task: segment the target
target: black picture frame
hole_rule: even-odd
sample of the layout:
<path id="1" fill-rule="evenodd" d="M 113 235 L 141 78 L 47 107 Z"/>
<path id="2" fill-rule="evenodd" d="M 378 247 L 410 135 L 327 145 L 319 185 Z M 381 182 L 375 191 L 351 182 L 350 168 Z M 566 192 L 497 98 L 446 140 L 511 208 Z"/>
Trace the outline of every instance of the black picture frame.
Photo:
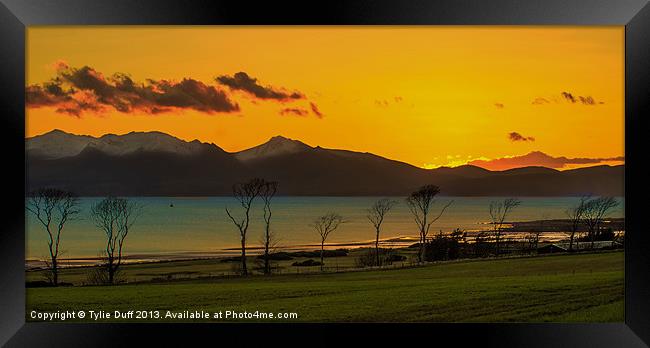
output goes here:
<path id="1" fill-rule="evenodd" d="M 650 8 L 645 0 L 606 1 L 568 0 L 527 1 L 505 0 L 482 1 L 478 0 L 434 1 L 415 0 L 297 1 L 278 0 L 273 2 L 152 0 L 87 1 L 83 0 L 0 0 L 0 103 L 5 184 L 3 188 L 4 205 L 2 230 L 0 237 L 0 343 L 9 346 L 95 346 L 123 345 L 144 339 L 147 345 L 197 344 L 228 345 L 238 342 L 224 336 L 239 335 L 244 346 L 253 345 L 255 340 L 268 340 L 271 335 L 285 335 L 280 343 L 294 342 L 309 345 L 334 344 L 354 334 L 369 339 L 415 344 L 416 337 L 426 345 L 493 345 L 501 347 L 642 347 L 650 342 L 650 260 L 647 250 L 650 246 L 650 235 L 643 229 L 644 199 L 648 192 L 643 162 L 646 158 L 642 141 L 648 130 L 650 90 Z M 24 92 L 25 82 L 25 27 L 39 25 L 218 25 L 260 25 L 610 25 L 625 26 L 625 154 L 626 158 L 625 189 L 626 244 L 625 253 L 625 323 L 615 324 L 370 324 L 89 324 L 25 323 L 25 312 L 24 158 L 25 114 Z"/>

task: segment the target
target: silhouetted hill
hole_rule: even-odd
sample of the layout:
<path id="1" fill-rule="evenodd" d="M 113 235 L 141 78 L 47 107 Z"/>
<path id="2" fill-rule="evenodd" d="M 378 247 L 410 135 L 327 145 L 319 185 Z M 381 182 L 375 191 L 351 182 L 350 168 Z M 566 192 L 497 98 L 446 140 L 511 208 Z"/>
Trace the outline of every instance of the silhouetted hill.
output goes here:
<path id="1" fill-rule="evenodd" d="M 441 167 L 434 169 L 437 173 L 444 174 L 462 176 L 460 177 L 476 178 L 483 177 L 488 175 L 493 172 L 486 169 L 480 167 L 469 165 L 463 165 L 456 167 Z"/>
<path id="2" fill-rule="evenodd" d="M 139 150 L 122 156 L 109 155 L 95 148 L 89 147 L 76 156 L 57 159 L 47 159 L 28 155 L 28 187 L 33 188 L 46 186 L 65 188 L 83 196 L 108 195 L 155 195 L 159 196 L 170 195 L 219 195 L 229 192 L 233 183 L 238 181 L 247 171 L 242 163 L 219 148 L 205 148 L 201 151 L 191 155 L 182 155 L 167 152 Z"/>
<path id="3" fill-rule="evenodd" d="M 560 196 L 586 194 L 623 195 L 624 166 L 601 166 L 563 171 L 540 167 L 527 167 L 495 172 L 469 165 L 452 168 L 445 167 L 428 170 L 368 153 L 312 147 L 301 142 L 281 137 L 274 137 L 267 143 L 236 153 L 228 153 L 217 146 L 196 141 L 187 142 L 160 132 L 131 133 L 123 135 L 108 135 L 98 138 L 74 135 L 59 131 L 54 131 L 44 135 L 26 140 L 28 188 L 57 187 L 68 189 L 82 196 L 106 195 L 161 196 L 191 196 L 230 195 L 232 184 L 256 177 L 279 181 L 281 195 L 405 195 L 422 185 L 433 184 L 440 186 L 443 195 L 476 196 Z"/>
<path id="4" fill-rule="evenodd" d="M 520 175 L 541 174 L 552 174 L 560 171 L 551 168 L 536 166 L 530 166 L 528 167 L 515 168 L 501 171 L 496 171 L 504 175 Z"/>
<path id="5" fill-rule="evenodd" d="M 271 158 L 277 156 L 285 155 L 302 152 L 311 149 L 311 147 L 299 141 L 290 139 L 280 136 L 275 136 L 265 143 L 246 150 L 241 151 L 234 154 L 237 159 L 245 162 L 249 162 Z"/>

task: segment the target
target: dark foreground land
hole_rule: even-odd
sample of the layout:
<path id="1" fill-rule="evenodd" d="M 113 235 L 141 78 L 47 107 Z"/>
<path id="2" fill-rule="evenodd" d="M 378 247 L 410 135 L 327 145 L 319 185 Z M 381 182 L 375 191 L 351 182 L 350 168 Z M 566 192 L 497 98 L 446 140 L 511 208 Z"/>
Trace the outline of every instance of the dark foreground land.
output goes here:
<path id="1" fill-rule="evenodd" d="M 445 262 L 412 268 L 321 274 L 286 274 L 269 277 L 257 276 L 242 278 L 209 278 L 164 282 L 152 282 L 111 286 L 83 286 L 27 289 L 27 321 L 36 321 L 29 316 L 31 311 L 100 310 L 109 311 L 159 311 L 161 319 L 147 320 L 125 319 L 108 319 L 99 321 L 180 321 L 164 318 L 167 312 L 195 311 L 220 312 L 230 311 L 243 312 L 296 312 L 298 317 L 281 321 L 330 322 L 590 322 L 619 322 L 624 320 L 624 254 L 620 250 L 595 253 L 554 255 L 493 260 L 476 260 Z M 239 321 L 278 321 L 273 319 L 252 318 Z M 94 322 L 87 316 L 83 319 L 69 319 L 75 321 Z M 170 267 L 171 263 L 148 266 Z M 195 261 L 198 267 L 207 261 Z M 208 321 L 232 321 L 224 318 Z"/>

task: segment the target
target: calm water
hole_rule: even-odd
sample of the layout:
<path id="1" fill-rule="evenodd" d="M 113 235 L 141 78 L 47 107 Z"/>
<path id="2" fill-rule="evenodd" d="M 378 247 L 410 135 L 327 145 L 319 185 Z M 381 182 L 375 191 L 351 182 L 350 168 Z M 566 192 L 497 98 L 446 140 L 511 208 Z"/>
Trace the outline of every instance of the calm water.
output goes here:
<path id="1" fill-rule="evenodd" d="M 239 232 L 225 214 L 224 206 L 228 206 L 236 211 L 237 205 L 233 198 L 223 197 L 201 198 L 156 197 L 152 198 L 134 198 L 144 205 L 143 213 L 127 238 L 125 253 L 131 254 L 145 254 L 191 252 L 214 252 L 239 245 Z M 332 211 L 338 213 L 349 221 L 329 236 L 328 243 L 343 243 L 372 240 L 374 236 L 373 228 L 366 218 L 366 209 L 378 198 L 374 197 L 276 197 L 272 205 L 273 213 L 272 228 L 280 240 L 280 246 L 292 246 L 318 243 L 319 237 L 310 225 L 316 216 Z M 448 200 L 454 200 L 453 204 L 431 228 L 432 233 L 440 230 L 447 232 L 457 228 L 472 230 L 482 229 L 482 223 L 489 220 L 488 207 L 490 201 L 499 198 L 491 197 L 440 197 L 432 211 L 437 212 Z M 64 258 L 95 257 L 105 244 L 103 233 L 96 228 L 90 219 L 89 213 L 91 205 L 99 200 L 95 198 L 82 198 L 80 220 L 69 222 L 62 234 L 61 245 Z M 577 202 L 578 198 L 570 197 L 521 198 L 523 203 L 513 211 L 508 220 L 528 220 L 565 218 L 565 210 Z M 402 197 L 394 197 L 400 203 L 389 213 L 383 226 L 383 237 L 415 236 L 418 232 Z M 46 234 L 32 215 L 27 214 L 26 258 L 44 258 L 47 254 Z M 263 221 L 261 202 L 254 207 L 248 234 L 249 245 L 259 244 L 262 236 Z M 623 217 L 623 203 L 608 216 L 613 217 Z"/>

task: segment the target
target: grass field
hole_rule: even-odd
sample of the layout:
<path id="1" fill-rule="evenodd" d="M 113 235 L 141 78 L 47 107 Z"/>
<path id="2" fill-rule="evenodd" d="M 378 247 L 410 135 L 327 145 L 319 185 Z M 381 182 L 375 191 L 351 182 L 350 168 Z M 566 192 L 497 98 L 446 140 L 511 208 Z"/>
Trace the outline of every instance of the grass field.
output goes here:
<path id="1" fill-rule="evenodd" d="M 30 311 L 89 310 L 121 311 L 138 310 L 158 310 L 163 317 L 169 311 L 207 311 L 211 313 L 230 310 L 240 312 L 293 312 L 299 314 L 297 318 L 283 321 L 329 322 L 615 322 L 624 320 L 624 252 L 604 252 L 594 254 L 560 255 L 498 260 L 479 260 L 441 263 L 414 268 L 325 274 L 300 275 L 290 274 L 269 277 L 257 276 L 245 278 L 205 279 L 158 283 L 129 284 L 125 285 L 47 288 L 27 288 L 27 320 L 31 322 Z M 83 321 L 91 321 L 87 316 Z"/>
<path id="2" fill-rule="evenodd" d="M 233 266 L 238 266 L 240 262 L 223 262 L 219 259 L 202 259 L 196 260 L 123 264 L 121 268 L 121 277 L 129 282 L 144 282 L 156 279 L 165 280 L 173 280 L 202 277 L 213 277 L 225 275 L 233 275 L 237 273 Z M 325 266 L 329 271 L 344 270 L 355 268 L 355 259 L 369 250 L 364 248 L 350 249 L 348 256 L 338 257 L 325 257 Z M 306 257 L 296 257 L 291 260 L 273 261 L 276 271 L 282 274 L 312 273 L 319 272 L 319 266 L 303 267 L 296 267 L 291 265 L 295 262 L 299 262 L 311 259 Z M 87 277 L 90 267 L 71 267 L 60 269 L 59 281 L 83 286 L 87 281 Z M 402 248 L 395 252 L 408 258 L 407 262 L 397 262 L 393 265 L 397 267 L 407 265 L 411 260 L 415 260 L 415 249 Z M 42 270 L 26 271 L 26 281 L 32 281 L 45 280 Z M 255 270 L 255 255 L 247 258 L 248 266 L 253 273 L 260 273 L 262 270 Z M 318 257 L 311 257 L 314 259 L 318 261 Z"/>

